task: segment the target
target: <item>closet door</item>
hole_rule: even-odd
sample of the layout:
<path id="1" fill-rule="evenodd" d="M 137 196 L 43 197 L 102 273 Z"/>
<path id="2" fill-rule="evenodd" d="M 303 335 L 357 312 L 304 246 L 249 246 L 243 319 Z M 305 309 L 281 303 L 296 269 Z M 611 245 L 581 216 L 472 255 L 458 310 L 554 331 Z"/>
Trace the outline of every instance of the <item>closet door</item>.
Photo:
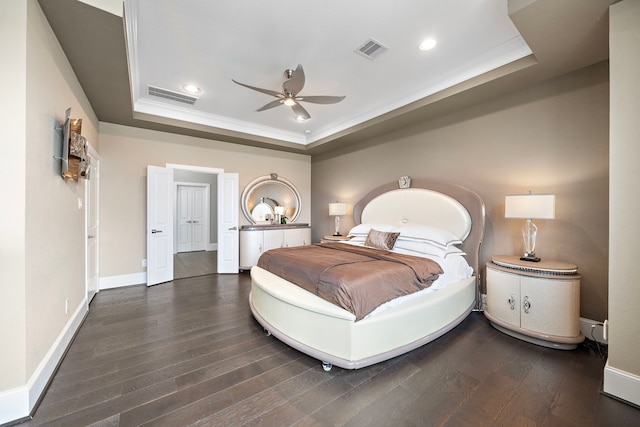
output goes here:
<path id="1" fill-rule="evenodd" d="M 177 252 L 190 252 L 192 248 L 191 205 L 191 194 L 190 187 L 184 186 L 177 186 L 177 207 L 176 211 L 177 219 Z"/>
<path id="2" fill-rule="evenodd" d="M 206 249 L 206 241 L 207 219 L 208 212 L 207 208 L 208 200 L 206 188 L 201 186 L 193 186 L 179 185 L 177 188 L 177 196 L 176 200 L 177 206 L 176 212 L 177 218 L 177 252 L 182 252 L 201 251 Z"/>
<path id="3" fill-rule="evenodd" d="M 202 251 L 206 249 L 206 241 L 207 243 L 206 232 L 207 228 L 208 202 L 207 192 L 205 187 L 192 187 L 191 217 L 192 225 L 192 251 Z"/>

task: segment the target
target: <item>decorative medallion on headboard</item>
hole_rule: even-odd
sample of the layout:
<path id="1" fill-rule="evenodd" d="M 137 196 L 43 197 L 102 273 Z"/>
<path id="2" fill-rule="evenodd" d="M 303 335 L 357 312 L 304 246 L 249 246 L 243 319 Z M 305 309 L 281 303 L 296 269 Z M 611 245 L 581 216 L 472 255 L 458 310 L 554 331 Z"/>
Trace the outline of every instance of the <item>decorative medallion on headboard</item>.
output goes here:
<path id="1" fill-rule="evenodd" d="M 410 188 L 411 182 L 411 178 L 408 176 L 403 176 L 398 179 L 399 188 L 402 189 Z"/>

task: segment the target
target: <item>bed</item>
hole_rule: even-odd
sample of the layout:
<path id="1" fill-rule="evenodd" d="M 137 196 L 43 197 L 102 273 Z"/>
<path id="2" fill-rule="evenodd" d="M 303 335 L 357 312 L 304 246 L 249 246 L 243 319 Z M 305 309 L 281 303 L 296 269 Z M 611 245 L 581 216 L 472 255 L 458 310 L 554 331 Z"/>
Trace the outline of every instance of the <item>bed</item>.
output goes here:
<path id="1" fill-rule="evenodd" d="M 468 276 L 442 287 L 436 286 L 389 303 L 357 321 L 355 314 L 324 299 L 258 266 L 251 268 L 250 307 L 253 315 L 267 332 L 292 347 L 321 361 L 324 369 L 329 370 L 333 365 L 348 369 L 359 369 L 398 356 L 430 342 L 451 330 L 466 318 L 472 310 L 479 308 L 480 300 L 479 253 L 484 234 L 485 212 L 484 203 L 477 193 L 459 185 L 424 179 L 413 179 L 410 186 L 400 182 L 393 182 L 374 189 L 354 206 L 354 218 L 356 225 L 383 224 L 393 227 L 429 226 L 448 231 L 460 239 L 458 247 L 471 272 Z"/>

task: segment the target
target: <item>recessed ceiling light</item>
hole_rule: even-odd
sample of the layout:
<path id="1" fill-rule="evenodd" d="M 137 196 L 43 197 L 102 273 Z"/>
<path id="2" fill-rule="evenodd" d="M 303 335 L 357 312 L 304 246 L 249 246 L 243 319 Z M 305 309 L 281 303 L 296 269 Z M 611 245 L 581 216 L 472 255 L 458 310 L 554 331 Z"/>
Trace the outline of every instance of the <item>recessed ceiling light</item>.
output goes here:
<path id="1" fill-rule="evenodd" d="M 194 84 L 185 84 L 183 87 L 183 89 L 190 93 L 194 93 L 194 94 L 202 92 L 201 91 L 201 89 L 197 86 Z"/>
<path id="2" fill-rule="evenodd" d="M 296 116 L 296 120 L 302 122 L 307 120 L 307 118 L 301 115 L 297 115 L 299 116 Z"/>
<path id="3" fill-rule="evenodd" d="M 429 50 L 435 47 L 436 45 L 436 40 L 432 39 L 427 39 L 420 43 L 419 48 L 420 50 L 425 51 Z"/>
<path id="4" fill-rule="evenodd" d="M 311 130 L 308 130 L 308 129 L 303 132 L 308 135 L 311 134 Z"/>

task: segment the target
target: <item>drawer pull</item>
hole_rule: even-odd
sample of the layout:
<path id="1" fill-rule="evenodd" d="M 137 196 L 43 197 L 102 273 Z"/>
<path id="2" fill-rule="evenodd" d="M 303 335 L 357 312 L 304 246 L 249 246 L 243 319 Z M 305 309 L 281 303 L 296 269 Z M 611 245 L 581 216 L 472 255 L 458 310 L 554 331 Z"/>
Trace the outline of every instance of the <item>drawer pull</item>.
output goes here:
<path id="1" fill-rule="evenodd" d="M 515 296 L 512 292 L 512 294 L 510 294 L 510 299 L 509 297 L 508 302 L 510 305 L 511 310 L 515 310 Z"/>
<path id="2" fill-rule="evenodd" d="M 528 296 L 525 296 L 523 300 L 523 305 L 524 311 L 525 313 L 529 313 L 531 306 L 531 304 L 529 300 L 528 301 Z"/>

